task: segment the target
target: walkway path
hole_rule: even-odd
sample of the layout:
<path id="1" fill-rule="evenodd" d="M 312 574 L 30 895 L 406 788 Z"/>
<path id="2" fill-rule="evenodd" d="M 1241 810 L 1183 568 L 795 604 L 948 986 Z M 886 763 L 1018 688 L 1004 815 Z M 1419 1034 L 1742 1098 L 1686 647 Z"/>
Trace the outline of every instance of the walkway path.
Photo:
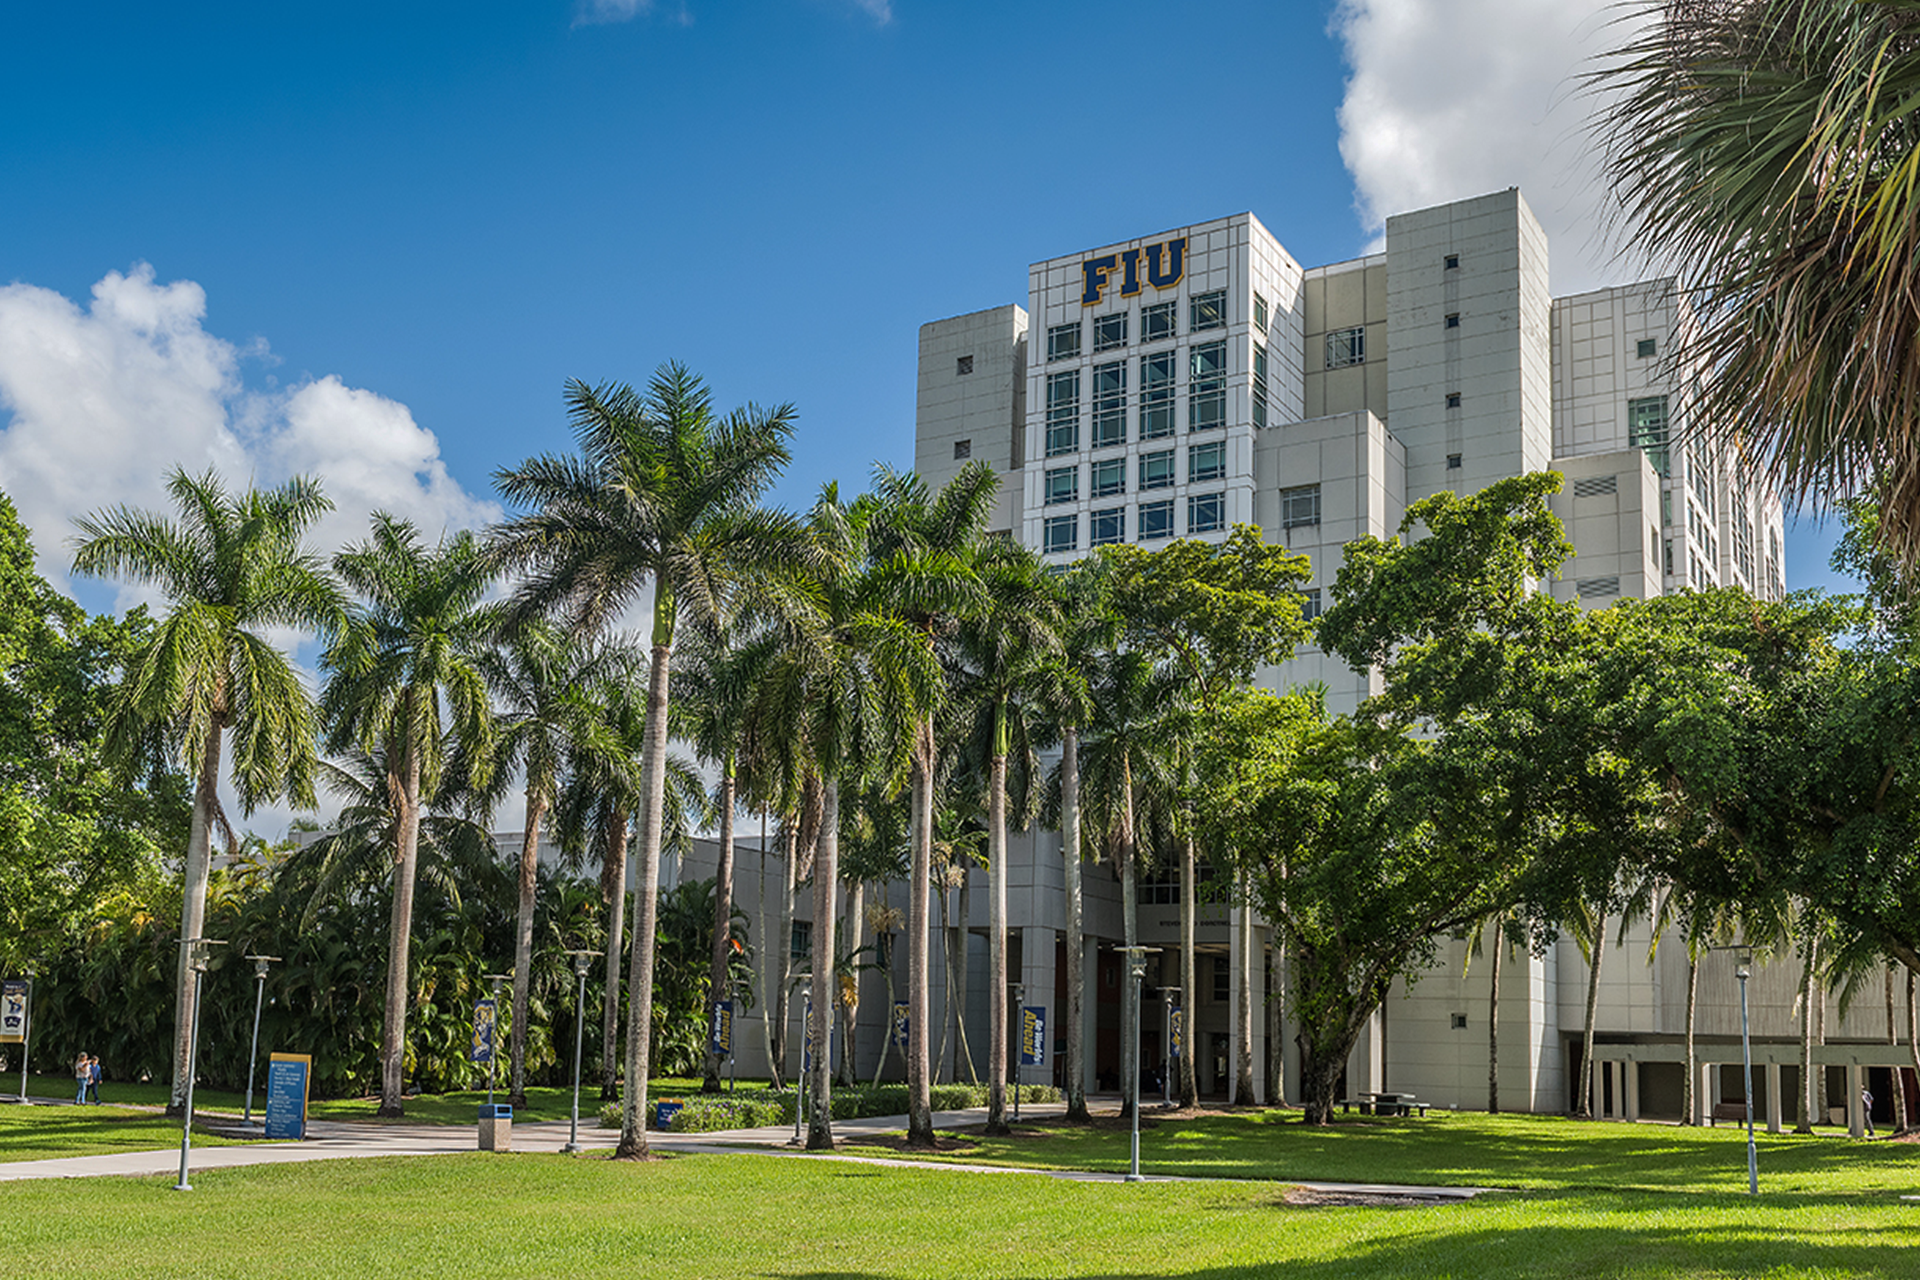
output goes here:
<path id="1" fill-rule="evenodd" d="M 190 1152 L 190 1174 L 214 1169 L 334 1159 L 405 1155 L 445 1155 L 476 1151 L 477 1138 L 474 1126 L 310 1121 L 306 1141 L 196 1147 Z M 1021 1174 L 1081 1182 L 1122 1182 L 1119 1173 L 1040 1169 L 804 1151 L 793 1144 L 794 1128 L 786 1125 L 696 1134 L 653 1133 L 649 1144 L 662 1151 L 714 1154 L 756 1153 L 787 1158 L 845 1161 L 884 1167 L 968 1173 Z M 0 1181 L 98 1176 L 178 1176 L 179 1151 L 170 1149 L 0 1163 Z M 1290 1184 L 1327 1193 L 1457 1201 L 1475 1196 L 1480 1188 L 1300 1182 Z M 514 1152 L 559 1152 L 569 1138 L 569 1124 L 564 1121 L 514 1123 L 511 1139 Z M 834 1131 L 839 1140 L 905 1130 L 906 1115 L 835 1121 Z M 985 1123 L 985 1108 L 934 1112 L 935 1128 L 951 1130 Z M 589 1150 L 612 1149 L 619 1138 L 616 1130 L 583 1125 L 579 1144 Z M 1065 1104 L 1022 1105 L 1022 1118 L 1060 1115 Z M 1219 1181 L 1151 1176 L 1146 1181 Z"/>

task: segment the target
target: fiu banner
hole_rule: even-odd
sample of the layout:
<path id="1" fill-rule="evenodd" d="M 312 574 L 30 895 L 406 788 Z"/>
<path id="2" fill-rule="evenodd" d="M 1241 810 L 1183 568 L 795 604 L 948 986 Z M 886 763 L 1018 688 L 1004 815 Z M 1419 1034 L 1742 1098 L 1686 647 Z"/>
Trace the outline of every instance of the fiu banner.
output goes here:
<path id="1" fill-rule="evenodd" d="M 495 1047 L 496 1015 L 495 1001 L 491 999 L 482 999 L 475 1004 L 471 1053 L 471 1061 L 476 1064 L 487 1064 L 493 1062 Z"/>
<path id="2" fill-rule="evenodd" d="M 29 981 L 23 978 L 14 978 L 0 983 L 0 1043 L 24 1043 L 27 1029 L 29 990 Z"/>
<path id="3" fill-rule="evenodd" d="M 1090 306 L 1100 303 L 1115 274 L 1119 276 L 1119 297 L 1126 298 L 1141 294 L 1145 284 L 1161 291 L 1176 286 L 1184 276 L 1184 263 L 1187 241 L 1186 237 L 1176 237 L 1164 242 L 1088 259 L 1082 262 L 1083 280 L 1082 305 Z"/>

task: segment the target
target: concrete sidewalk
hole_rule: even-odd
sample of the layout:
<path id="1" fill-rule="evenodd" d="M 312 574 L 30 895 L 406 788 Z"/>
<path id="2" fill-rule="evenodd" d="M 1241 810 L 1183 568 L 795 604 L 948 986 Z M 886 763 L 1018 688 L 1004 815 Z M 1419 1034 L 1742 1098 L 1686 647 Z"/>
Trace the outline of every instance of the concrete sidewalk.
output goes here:
<path id="1" fill-rule="evenodd" d="M 477 1151 L 477 1128 L 469 1125 L 381 1124 L 312 1120 L 305 1141 L 195 1147 L 190 1154 L 190 1177 L 205 1170 L 335 1159 L 459 1154 Z M 898 1169 L 979 1174 L 1019 1174 L 1079 1182 L 1124 1183 L 1124 1175 L 1112 1172 L 1043 1169 L 806 1151 L 795 1144 L 792 1125 L 689 1134 L 650 1133 L 649 1145 L 663 1152 L 727 1155 L 756 1154 L 795 1159 L 832 1160 Z M 178 1146 L 169 1149 L 0 1163 L 0 1182 L 55 1178 L 179 1175 Z M 1461 1201 L 1481 1193 L 1477 1188 L 1287 1181 L 1268 1185 L 1297 1186 L 1324 1193 L 1432 1201 Z M 558 1153 L 568 1140 L 568 1121 L 515 1123 L 510 1140 L 515 1153 Z M 906 1115 L 834 1121 L 835 1140 L 843 1141 L 905 1130 Z M 985 1123 L 986 1108 L 934 1112 L 934 1128 L 951 1131 Z M 586 1150 L 610 1150 L 618 1143 L 618 1131 L 582 1124 L 579 1142 Z M 1064 1104 L 1022 1104 L 1022 1120 L 1062 1115 Z M 1148 1175 L 1148 1182 L 1242 1181 Z"/>

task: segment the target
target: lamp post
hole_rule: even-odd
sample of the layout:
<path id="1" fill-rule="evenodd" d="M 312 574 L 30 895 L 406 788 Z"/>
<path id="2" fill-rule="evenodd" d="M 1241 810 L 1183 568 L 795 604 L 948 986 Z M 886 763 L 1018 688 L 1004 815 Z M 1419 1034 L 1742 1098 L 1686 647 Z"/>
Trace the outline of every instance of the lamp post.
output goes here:
<path id="1" fill-rule="evenodd" d="M 1751 1057 L 1748 1002 L 1748 980 L 1751 974 L 1752 953 L 1743 950 L 1736 959 L 1736 975 L 1740 983 L 1742 1018 L 1742 1039 L 1747 1141 L 1747 1154 L 1750 1196 L 1758 1196 L 1757 1172 L 1757 1155 L 1754 1133 L 1752 1063 Z"/>
<path id="2" fill-rule="evenodd" d="M 192 976 L 189 1044 L 185 1067 L 185 1090 L 179 1174 L 174 1190 L 187 1191 L 192 1189 L 189 1180 L 190 1133 L 193 1114 L 193 1095 L 198 1034 L 202 1001 L 202 979 L 208 968 L 207 948 L 225 943 L 201 938 L 183 940 L 180 944 L 185 954 L 187 970 Z"/>
<path id="3" fill-rule="evenodd" d="M 1024 1043 L 1024 1015 L 1025 983 L 1013 983 L 1012 988 L 1014 1018 L 1017 1025 L 1023 1028 L 1017 1034 L 1017 1043 Z M 1013 1059 L 1013 1070 L 1014 1074 L 1013 1087 L 1014 1101 L 1012 1118 L 1015 1123 L 1019 1122 L 1020 1088 L 1023 1072 L 1023 1053 L 1016 1052 Z"/>
<path id="4" fill-rule="evenodd" d="M 499 1042 L 499 995 L 502 982 L 511 979 L 511 974 L 494 973 L 482 975 L 491 982 L 490 999 L 493 1005 L 494 1017 L 493 1045 L 489 1048 L 488 1058 L 487 1093 L 489 1108 L 494 1104 L 495 1072 Z"/>
<path id="5" fill-rule="evenodd" d="M 572 957 L 573 965 L 578 981 L 578 990 L 576 1006 L 576 1043 L 569 1139 L 562 1149 L 563 1153 L 577 1153 L 582 1150 L 577 1140 L 582 1057 L 583 1053 L 585 984 L 592 960 L 604 953 L 590 950 L 572 950 L 566 953 Z"/>
<path id="6" fill-rule="evenodd" d="M 1178 1048 L 1172 1018 L 1175 1005 L 1181 994 L 1181 988 L 1177 986 L 1162 987 L 1164 1007 L 1163 1021 L 1167 1043 L 1163 1058 L 1163 1100 L 1168 1109 L 1172 1107 L 1171 1080 L 1173 1073 L 1173 1060 Z"/>
<path id="7" fill-rule="evenodd" d="M 1121 949 L 1127 957 L 1127 968 L 1130 991 L 1128 997 L 1132 1006 L 1134 1034 L 1128 1047 L 1128 1066 L 1133 1102 L 1130 1147 L 1130 1169 L 1124 1181 L 1135 1182 L 1144 1180 L 1140 1172 L 1139 1129 L 1140 1101 L 1139 1079 L 1140 1073 L 1140 1015 L 1141 995 L 1146 969 L 1146 956 L 1161 949 L 1135 946 Z"/>
<path id="8" fill-rule="evenodd" d="M 247 1091 L 242 1124 L 250 1125 L 254 1123 L 251 1119 L 251 1106 L 253 1098 L 258 1041 L 264 994 L 264 984 L 270 963 L 280 961 L 280 957 L 250 954 L 247 958 L 253 961 L 257 978 L 256 1007 L 251 1040 Z"/>

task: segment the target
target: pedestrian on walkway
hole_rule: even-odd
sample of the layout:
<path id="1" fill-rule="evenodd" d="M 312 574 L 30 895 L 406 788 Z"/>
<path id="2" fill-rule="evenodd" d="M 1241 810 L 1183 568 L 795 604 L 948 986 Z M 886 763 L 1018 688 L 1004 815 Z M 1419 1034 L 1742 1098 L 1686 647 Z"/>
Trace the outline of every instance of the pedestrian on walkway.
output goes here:
<path id="1" fill-rule="evenodd" d="M 87 1089 L 89 1101 L 95 1105 L 99 1105 L 98 1087 L 102 1078 L 102 1069 L 97 1055 L 90 1055 L 88 1060 L 89 1070 Z"/>
<path id="2" fill-rule="evenodd" d="M 1867 1088 L 1863 1086 L 1861 1093 L 1865 1134 L 1870 1137 L 1875 1135 L 1872 1113 L 1874 1101 L 1873 1096 Z"/>
<path id="3" fill-rule="evenodd" d="M 76 1105 L 83 1105 L 86 1100 L 86 1091 L 91 1078 L 91 1073 L 89 1055 L 83 1052 L 78 1055 L 74 1065 L 74 1077 L 76 1081 Z"/>

